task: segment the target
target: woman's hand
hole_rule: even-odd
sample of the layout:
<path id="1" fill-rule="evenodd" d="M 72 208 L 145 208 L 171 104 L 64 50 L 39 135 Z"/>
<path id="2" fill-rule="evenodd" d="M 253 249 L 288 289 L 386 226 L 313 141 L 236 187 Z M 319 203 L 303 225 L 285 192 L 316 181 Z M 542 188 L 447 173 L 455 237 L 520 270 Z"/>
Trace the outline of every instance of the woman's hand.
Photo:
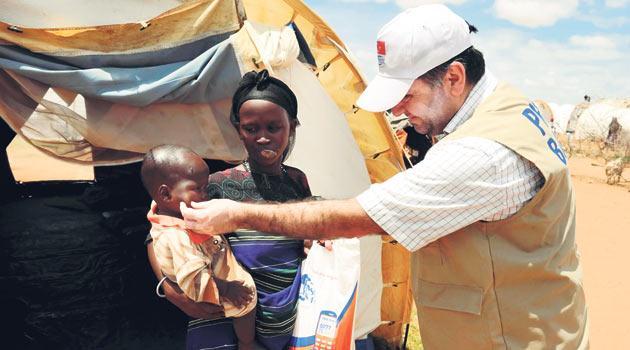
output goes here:
<path id="1" fill-rule="evenodd" d="M 333 241 L 331 240 L 327 240 L 321 241 L 323 240 L 318 240 L 317 243 L 318 244 L 324 247 L 327 251 L 332 251 L 333 247 Z M 311 240 L 304 240 L 304 256 L 306 257 L 310 251 L 311 247 L 312 249 L 313 241 Z"/>
<path id="2" fill-rule="evenodd" d="M 326 250 L 331 251 L 333 250 L 333 241 L 331 240 L 320 240 L 316 241 L 322 246 L 325 247 Z"/>
<path id="3" fill-rule="evenodd" d="M 167 279 L 162 285 L 165 296 L 166 294 L 166 299 L 190 317 L 198 319 L 218 319 L 226 317 L 222 306 L 203 302 L 196 302 L 186 296 L 177 284 L 173 283 Z"/>

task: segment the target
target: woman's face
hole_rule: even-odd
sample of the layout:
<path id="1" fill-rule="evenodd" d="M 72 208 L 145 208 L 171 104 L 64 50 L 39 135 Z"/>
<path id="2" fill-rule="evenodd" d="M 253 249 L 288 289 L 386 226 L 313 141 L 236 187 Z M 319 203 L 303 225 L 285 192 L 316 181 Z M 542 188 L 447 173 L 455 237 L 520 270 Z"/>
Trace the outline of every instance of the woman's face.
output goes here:
<path id="1" fill-rule="evenodd" d="M 241 105 L 239 112 L 240 122 L 238 130 L 240 136 L 249 154 L 249 162 L 255 167 L 260 170 L 274 172 L 279 171 L 284 152 L 288 146 L 289 142 L 289 137 L 295 125 L 290 123 L 288 114 L 285 109 L 275 103 L 264 100 L 248 100 Z"/>

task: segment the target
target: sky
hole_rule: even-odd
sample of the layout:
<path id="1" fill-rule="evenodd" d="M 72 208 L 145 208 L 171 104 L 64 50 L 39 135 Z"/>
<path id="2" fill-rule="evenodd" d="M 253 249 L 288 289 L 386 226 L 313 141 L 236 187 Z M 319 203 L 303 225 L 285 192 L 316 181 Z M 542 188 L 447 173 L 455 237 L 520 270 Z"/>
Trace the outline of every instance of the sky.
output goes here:
<path id="1" fill-rule="evenodd" d="M 473 39 L 474 46 L 484 53 L 487 67 L 499 80 L 508 82 L 516 86 L 532 99 L 541 99 L 558 104 L 575 104 L 581 102 L 585 94 L 598 98 L 630 98 L 630 0 L 305 0 L 333 29 L 349 48 L 366 78 L 370 80 L 377 74 L 376 39 L 378 29 L 406 8 L 429 3 L 445 3 L 456 13 L 480 29 Z"/>

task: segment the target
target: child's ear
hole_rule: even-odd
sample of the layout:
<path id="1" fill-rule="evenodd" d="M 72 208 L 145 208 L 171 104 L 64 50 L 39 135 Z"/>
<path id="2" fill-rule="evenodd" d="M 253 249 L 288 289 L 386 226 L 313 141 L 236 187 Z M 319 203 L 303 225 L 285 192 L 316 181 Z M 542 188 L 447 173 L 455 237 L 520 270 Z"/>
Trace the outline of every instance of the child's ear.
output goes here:
<path id="1" fill-rule="evenodd" d="M 169 201 L 171 198 L 170 188 L 167 185 L 163 184 L 158 188 L 158 189 L 157 193 L 161 201 Z"/>

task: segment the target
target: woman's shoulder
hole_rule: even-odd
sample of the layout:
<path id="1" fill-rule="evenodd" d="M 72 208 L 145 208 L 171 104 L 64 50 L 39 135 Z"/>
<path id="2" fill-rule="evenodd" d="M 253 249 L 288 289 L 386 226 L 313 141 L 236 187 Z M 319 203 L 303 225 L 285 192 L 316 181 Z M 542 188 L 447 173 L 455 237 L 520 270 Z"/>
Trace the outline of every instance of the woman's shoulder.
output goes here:
<path id="1" fill-rule="evenodd" d="M 285 169 L 289 175 L 293 175 L 293 174 L 302 176 L 306 177 L 305 173 L 301 170 L 298 168 L 286 165 L 283 165 Z"/>
<path id="2" fill-rule="evenodd" d="M 298 183 L 304 189 L 308 196 L 312 195 L 311 194 L 310 188 L 306 174 L 301 170 L 297 168 L 284 165 L 286 166 L 284 166 L 288 176 L 294 181 Z"/>
<path id="3" fill-rule="evenodd" d="M 304 179 L 305 180 L 307 179 L 306 174 L 301 170 L 295 167 L 285 165 L 284 167 L 288 175 L 293 179 L 297 181 L 298 179 L 300 180 Z"/>
<path id="4" fill-rule="evenodd" d="M 230 180 L 237 181 L 242 180 L 248 177 L 248 173 L 238 166 L 213 173 L 209 175 L 209 184 L 216 183 L 221 183 L 226 180 Z"/>
<path id="5" fill-rule="evenodd" d="M 240 201 L 251 199 L 257 199 L 258 197 L 255 192 L 255 186 L 250 173 L 246 171 L 241 167 L 237 166 L 229 169 L 213 173 L 209 175 L 208 188 L 208 195 L 210 199 L 217 198 L 225 198 Z"/>

